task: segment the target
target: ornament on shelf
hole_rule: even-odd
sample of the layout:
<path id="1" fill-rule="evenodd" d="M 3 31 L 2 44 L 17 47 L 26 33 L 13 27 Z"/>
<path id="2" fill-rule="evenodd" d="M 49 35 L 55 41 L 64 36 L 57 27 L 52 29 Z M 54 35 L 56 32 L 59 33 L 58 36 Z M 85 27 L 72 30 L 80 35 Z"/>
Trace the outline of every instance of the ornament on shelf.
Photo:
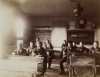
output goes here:
<path id="1" fill-rule="evenodd" d="M 83 8 L 81 7 L 79 3 L 77 3 L 75 8 L 73 9 L 73 13 L 75 17 L 80 17 L 82 12 L 83 12 Z"/>

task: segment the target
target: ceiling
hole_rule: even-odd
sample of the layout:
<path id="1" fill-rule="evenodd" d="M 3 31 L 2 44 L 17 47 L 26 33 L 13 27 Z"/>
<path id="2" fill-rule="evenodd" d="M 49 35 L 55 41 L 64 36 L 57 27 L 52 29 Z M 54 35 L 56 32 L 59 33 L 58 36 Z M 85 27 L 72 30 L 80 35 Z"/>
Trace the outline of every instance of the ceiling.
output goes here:
<path id="1" fill-rule="evenodd" d="M 31 14 L 33 16 L 59 16 L 72 17 L 72 15 L 73 17 L 72 10 L 74 6 L 74 1 L 76 0 L 10 0 L 8 1 L 12 1 L 20 4 L 17 6 L 21 8 L 20 9 L 24 12 L 28 14 Z M 88 19 L 93 19 L 95 21 L 99 22 L 100 18 L 100 7 L 99 9 L 100 5 L 100 0 L 78 0 L 76 1 L 80 1 L 81 6 L 84 8 L 83 15 L 85 17 L 90 18 Z"/>
<path id="2" fill-rule="evenodd" d="M 21 4 L 23 5 L 20 6 L 22 10 L 28 13 L 30 13 L 34 15 L 41 15 L 44 16 L 42 15 L 53 16 L 68 16 L 72 15 L 72 10 L 74 3 L 70 0 L 25 0 L 27 1 Z M 99 9 L 100 4 L 100 0 L 80 0 L 80 3 L 84 9 L 84 13 L 90 16 L 95 16 L 95 13 L 97 15 L 100 11 L 100 7 Z"/>

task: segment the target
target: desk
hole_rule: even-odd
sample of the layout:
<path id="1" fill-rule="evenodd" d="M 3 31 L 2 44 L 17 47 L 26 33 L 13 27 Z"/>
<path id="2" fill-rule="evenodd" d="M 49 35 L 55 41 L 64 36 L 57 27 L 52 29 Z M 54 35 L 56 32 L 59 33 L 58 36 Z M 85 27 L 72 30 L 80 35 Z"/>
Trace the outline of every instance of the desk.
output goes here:
<path id="1" fill-rule="evenodd" d="M 93 72 L 94 77 L 96 76 L 96 71 L 95 58 L 91 56 L 72 56 L 70 59 L 70 76 L 73 76 L 73 71 L 75 70 L 72 70 L 76 67 L 78 68 L 81 67 L 91 67 Z"/>
<path id="2" fill-rule="evenodd" d="M 10 56 L 6 59 L 0 59 L 0 77 L 32 77 L 33 72 L 34 73 L 34 77 L 37 72 L 37 63 L 39 62 L 35 57 L 29 56 Z"/>

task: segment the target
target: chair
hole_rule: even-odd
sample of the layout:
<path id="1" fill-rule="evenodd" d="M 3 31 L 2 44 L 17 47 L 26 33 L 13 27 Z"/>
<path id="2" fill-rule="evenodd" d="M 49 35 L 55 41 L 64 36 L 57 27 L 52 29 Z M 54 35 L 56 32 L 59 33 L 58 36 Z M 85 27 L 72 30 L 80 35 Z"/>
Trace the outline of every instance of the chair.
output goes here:
<path id="1" fill-rule="evenodd" d="M 96 74 L 99 67 L 100 69 L 100 52 L 98 50 L 95 54 L 95 58 L 96 70 Z"/>

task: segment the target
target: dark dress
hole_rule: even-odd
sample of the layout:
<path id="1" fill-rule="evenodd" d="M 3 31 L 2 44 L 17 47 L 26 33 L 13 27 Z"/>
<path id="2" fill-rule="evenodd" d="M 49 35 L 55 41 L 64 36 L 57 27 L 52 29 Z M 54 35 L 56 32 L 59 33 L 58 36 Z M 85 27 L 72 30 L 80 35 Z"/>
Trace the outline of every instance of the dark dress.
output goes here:
<path id="1" fill-rule="evenodd" d="M 17 49 L 15 53 L 16 53 L 16 55 L 26 56 L 27 54 L 26 49 L 22 48 L 23 49 Z"/>
<path id="2" fill-rule="evenodd" d="M 45 49 L 42 47 L 38 49 L 36 49 L 35 54 L 37 55 L 41 55 L 39 56 L 43 57 L 43 67 L 42 65 L 43 68 L 41 72 L 43 73 L 41 73 L 43 76 L 46 71 L 47 67 L 47 55 Z"/>
<path id="3" fill-rule="evenodd" d="M 37 48 L 30 48 L 30 46 L 27 50 L 27 56 L 31 56 L 33 52 L 34 53 L 35 53 L 35 49 Z"/>
<path id="4" fill-rule="evenodd" d="M 92 47 L 90 51 L 91 51 L 92 55 L 94 55 L 95 59 L 95 61 L 96 65 L 100 65 L 100 48 L 98 47 L 96 48 Z"/>
<path id="5" fill-rule="evenodd" d="M 51 68 L 52 58 L 53 60 L 54 54 L 53 47 L 51 43 L 49 43 L 48 47 L 46 49 L 49 54 L 48 55 L 48 68 Z"/>
<path id="6" fill-rule="evenodd" d="M 68 64 L 69 62 L 69 57 L 71 54 L 71 52 L 72 48 L 70 47 L 66 47 L 62 49 L 62 51 L 61 55 L 62 53 L 61 57 L 60 66 L 61 73 L 65 73 L 64 67 L 63 63 L 67 61 Z"/>
<path id="7" fill-rule="evenodd" d="M 77 50 L 76 56 L 77 55 L 79 56 L 84 55 L 88 55 L 89 53 L 89 49 L 83 46 L 82 47 L 78 47 Z"/>

